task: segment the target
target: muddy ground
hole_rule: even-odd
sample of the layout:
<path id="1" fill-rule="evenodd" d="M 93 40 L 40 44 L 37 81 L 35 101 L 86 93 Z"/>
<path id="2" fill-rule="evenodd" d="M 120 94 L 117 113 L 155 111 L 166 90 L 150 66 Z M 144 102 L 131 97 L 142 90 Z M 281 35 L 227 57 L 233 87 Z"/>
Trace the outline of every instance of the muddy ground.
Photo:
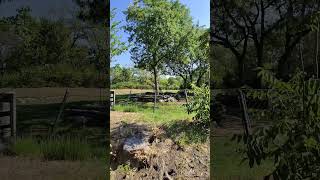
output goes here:
<path id="1" fill-rule="evenodd" d="M 209 179 L 209 143 L 185 145 L 180 145 L 172 139 L 168 138 L 165 128 L 144 123 L 139 122 L 136 120 L 139 115 L 135 113 L 114 112 L 114 110 L 111 114 L 111 140 L 112 150 L 111 173 L 111 179 L 115 180 L 122 179 L 169 179 L 197 179 L 202 180 Z M 123 146 L 126 139 L 141 133 L 145 134 L 148 146 L 144 149 L 131 152 L 123 151 Z M 127 167 L 125 168 L 118 168 L 120 167 Z"/>

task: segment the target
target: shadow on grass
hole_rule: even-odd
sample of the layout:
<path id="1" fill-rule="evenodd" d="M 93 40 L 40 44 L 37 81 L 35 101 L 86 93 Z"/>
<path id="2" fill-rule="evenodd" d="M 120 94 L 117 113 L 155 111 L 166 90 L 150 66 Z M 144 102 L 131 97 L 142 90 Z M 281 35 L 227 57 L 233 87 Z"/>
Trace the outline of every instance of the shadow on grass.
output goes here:
<path id="1" fill-rule="evenodd" d="M 210 154 L 211 163 L 210 168 L 214 178 L 219 180 L 237 179 L 241 180 L 243 179 L 254 180 L 263 179 L 263 177 L 271 172 L 273 168 L 273 162 L 270 160 L 263 161 L 261 165 L 250 168 L 248 161 L 241 162 L 245 156 L 245 155 L 241 153 L 240 149 L 244 148 L 243 144 L 231 141 L 231 136 L 226 136 L 222 137 L 213 137 L 212 142 L 209 147 L 213 149 L 213 153 Z"/>
<path id="2" fill-rule="evenodd" d="M 51 122 L 53 122 L 57 116 L 58 115 L 61 104 L 59 103 L 54 103 L 50 104 L 41 104 L 21 105 L 17 105 L 17 131 L 20 132 L 33 125 L 42 125 L 46 126 L 47 125 Z M 86 104 L 89 104 L 96 103 L 96 101 L 80 101 L 78 102 L 71 102 L 66 104 L 65 108 L 67 108 L 77 106 L 82 106 Z"/>
<path id="3" fill-rule="evenodd" d="M 175 140 L 182 145 L 185 145 L 197 143 L 203 143 L 207 141 L 209 137 L 209 128 L 205 127 L 203 124 L 192 121 L 192 122 L 185 120 L 181 121 L 177 121 L 170 123 L 167 125 L 165 125 L 165 130 L 166 132 L 168 137 Z"/>

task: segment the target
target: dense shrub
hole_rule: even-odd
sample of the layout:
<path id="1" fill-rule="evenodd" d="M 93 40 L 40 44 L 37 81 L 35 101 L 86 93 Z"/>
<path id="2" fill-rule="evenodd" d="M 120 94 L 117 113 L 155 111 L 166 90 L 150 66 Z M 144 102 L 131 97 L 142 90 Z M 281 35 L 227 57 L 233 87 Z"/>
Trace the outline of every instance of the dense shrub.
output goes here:
<path id="1" fill-rule="evenodd" d="M 288 82 L 284 82 L 276 79 L 272 73 L 263 69 L 260 73 L 262 81 L 271 90 L 265 91 L 248 90 L 248 97 L 257 98 L 263 100 L 268 99 L 273 108 L 263 113 L 259 113 L 261 119 L 265 121 L 269 121 L 272 125 L 257 129 L 252 135 L 248 135 L 238 136 L 238 141 L 242 140 L 246 147 L 244 151 L 251 167 L 255 164 L 259 165 L 265 160 L 274 159 L 274 171 L 268 176 L 273 176 L 274 179 L 320 179 L 320 140 L 319 136 L 320 128 L 320 94 L 319 96 L 320 82 L 316 79 L 307 79 L 303 73 L 299 72 Z"/>
<path id="2" fill-rule="evenodd" d="M 209 87 L 204 85 L 200 87 L 198 87 L 194 85 L 192 85 L 192 89 L 191 93 L 195 94 L 193 95 L 195 96 L 191 96 L 190 101 L 187 105 L 187 109 L 188 113 L 195 113 L 194 119 L 198 121 L 206 127 L 208 127 L 210 122 L 210 92 Z"/>
<path id="3" fill-rule="evenodd" d="M 99 79 L 99 72 L 93 67 L 88 66 L 80 68 L 73 67 L 72 65 L 66 64 L 56 64 L 58 65 L 44 66 L 38 66 L 26 68 L 21 69 L 20 71 L 8 73 L 4 74 L 1 83 L 1 87 L 54 87 L 58 86 L 67 87 L 97 87 L 102 80 Z"/>

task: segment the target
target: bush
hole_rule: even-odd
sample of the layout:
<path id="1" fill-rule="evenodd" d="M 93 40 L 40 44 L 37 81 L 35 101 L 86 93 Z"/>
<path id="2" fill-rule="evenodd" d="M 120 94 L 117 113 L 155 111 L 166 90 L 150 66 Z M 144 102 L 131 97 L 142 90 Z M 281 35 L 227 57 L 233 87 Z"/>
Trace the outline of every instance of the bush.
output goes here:
<path id="1" fill-rule="evenodd" d="M 273 179 L 320 179 L 320 141 L 319 137 L 320 127 L 320 93 L 319 95 L 320 84 L 319 80 L 311 78 L 307 80 L 304 74 L 299 72 L 288 82 L 284 82 L 276 79 L 272 73 L 261 69 L 260 75 L 263 83 L 269 87 L 270 91 L 264 91 L 248 90 L 248 96 L 262 100 L 268 99 L 273 107 L 272 110 L 268 110 L 263 113 L 259 113 L 261 119 L 271 122 L 270 126 L 257 129 L 252 135 L 246 135 L 238 136 L 238 141 L 242 140 L 246 147 L 245 152 L 251 168 L 255 164 L 259 165 L 265 160 L 274 159 L 274 170 L 269 176 L 273 176 Z"/>
<path id="2" fill-rule="evenodd" d="M 193 95 L 195 96 L 191 96 L 190 101 L 187 105 L 187 109 L 188 113 L 195 113 L 194 119 L 197 120 L 207 127 L 209 126 L 210 120 L 210 91 L 208 86 L 203 85 L 200 87 L 198 87 L 194 85 L 192 85 L 192 89 L 191 93 L 195 94 Z"/>
<path id="3" fill-rule="evenodd" d="M 58 65 L 40 66 L 36 66 L 25 68 L 19 71 L 15 72 L 6 73 L 3 77 L 1 83 L 1 87 L 55 87 L 59 86 L 66 87 L 96 87 L 100 86 L 103 80 L 99 79 L 99 72 L 95 68 L 90 66 L 76 68 L 69 64 L 56 64 Z M 107 79 L 105 76 L 103 79 Z"/>

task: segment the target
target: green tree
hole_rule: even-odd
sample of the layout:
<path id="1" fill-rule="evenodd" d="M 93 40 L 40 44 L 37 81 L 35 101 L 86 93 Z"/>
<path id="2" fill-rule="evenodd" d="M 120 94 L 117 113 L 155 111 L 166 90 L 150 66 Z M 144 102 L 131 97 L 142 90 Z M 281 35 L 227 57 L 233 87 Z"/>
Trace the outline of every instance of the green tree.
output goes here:
<path id="1" fill-rule="evenodd" d="M 194 118 L 195 121 L 199 122 L 200 125 L 206 129 L 209 128 L 210 122 L 210 90 L 208 86 L 204 85 L 200 86 L 202 87 L 197 87 L 197 86 L 193 84 L 191 85 L 192 89 L 192 93 L 194 93 L 194 96 L 191 97 L 190 101 L 191 102 L 187 104 L 187 112 L 190 113 L 195 113 Z"/>
<path id="2" fill-rule="evenodd" d="M 127 50 L 127 47 L 125 43 L 120 40 L 121 38 L 122 37 L 117 34 L 119 32 L 121 28 L 119 26 L 120 22 L 114 20 L 116 8 L 111 11 L 111 27 L 110 42 L 111 40 L 110 49 L 110 53 L 111 59 L 112 61 L 114 57 L 119 55 L 123 53 L 123 52 Z"/>
<path id="3" fill-rule="evenodd" d="M 14 31 L 17 36 L 21 39 L 20 43 L 16 45 L 15 50 L 10 56 L 7 61 L 8 70 L 13 71 L 19 70 L 24 67 L 33 66 L 42 66 L 46 65 L 64 63 L 68 63 L 76 59 L 79 62 L 87 57 L 86 50 L 87 49 L 78 47 L 73 44 L 71 39 L 72 35 L 71 29 L 65 26 L 65 24 L 61 21 L 50 21 L 46 19 L 40 19 L 32 18 L 30 14 L 31 10 L 27 8 L 23 8 L 19 9 L 17 15 L 12 17 L 8 18 L 12 28 L 8 31 Z M 83 53 L 79 53 L 80 49 Z"/>
<path id="4" fill-rule="evenodd" d="M 131 49 L 131 57 L 135 64 L 140 68 L 146 69 L 152 72 L 154 77 L 154 86 L 156 94 L 160 93 L 158 84 L 160 72 L 164 70 L 164 66 L 167 55 L 171 49 L 175 46 L 182 36 L 185 25 L 192 24 L 192 19 L 188 9 L 178 1 L 158 0 L 135 0 L 133 4 L 129 6 L 125 13 L 127 17 L 127 24 L 126 29 L 130 36 L 129 41 L 134 43 Z"/>
<path id="5" fill-rule="evenodd" d="M 209 70 L 209 35 L 208 30 L 204 28 L 196 25 L 189 27 L 185 27 L 184 36 L 180 39 L 179 43 L 172 48 L 170 53 L 168 53 L 166 64 L 168 72 L 172 75 L 179 76 L 183 79 L 184 83 L 184 88 L 191 88 L 191 84 L 195 84 L 200 87 L 202 83 L 204 83 L 205 76 Z"/>

